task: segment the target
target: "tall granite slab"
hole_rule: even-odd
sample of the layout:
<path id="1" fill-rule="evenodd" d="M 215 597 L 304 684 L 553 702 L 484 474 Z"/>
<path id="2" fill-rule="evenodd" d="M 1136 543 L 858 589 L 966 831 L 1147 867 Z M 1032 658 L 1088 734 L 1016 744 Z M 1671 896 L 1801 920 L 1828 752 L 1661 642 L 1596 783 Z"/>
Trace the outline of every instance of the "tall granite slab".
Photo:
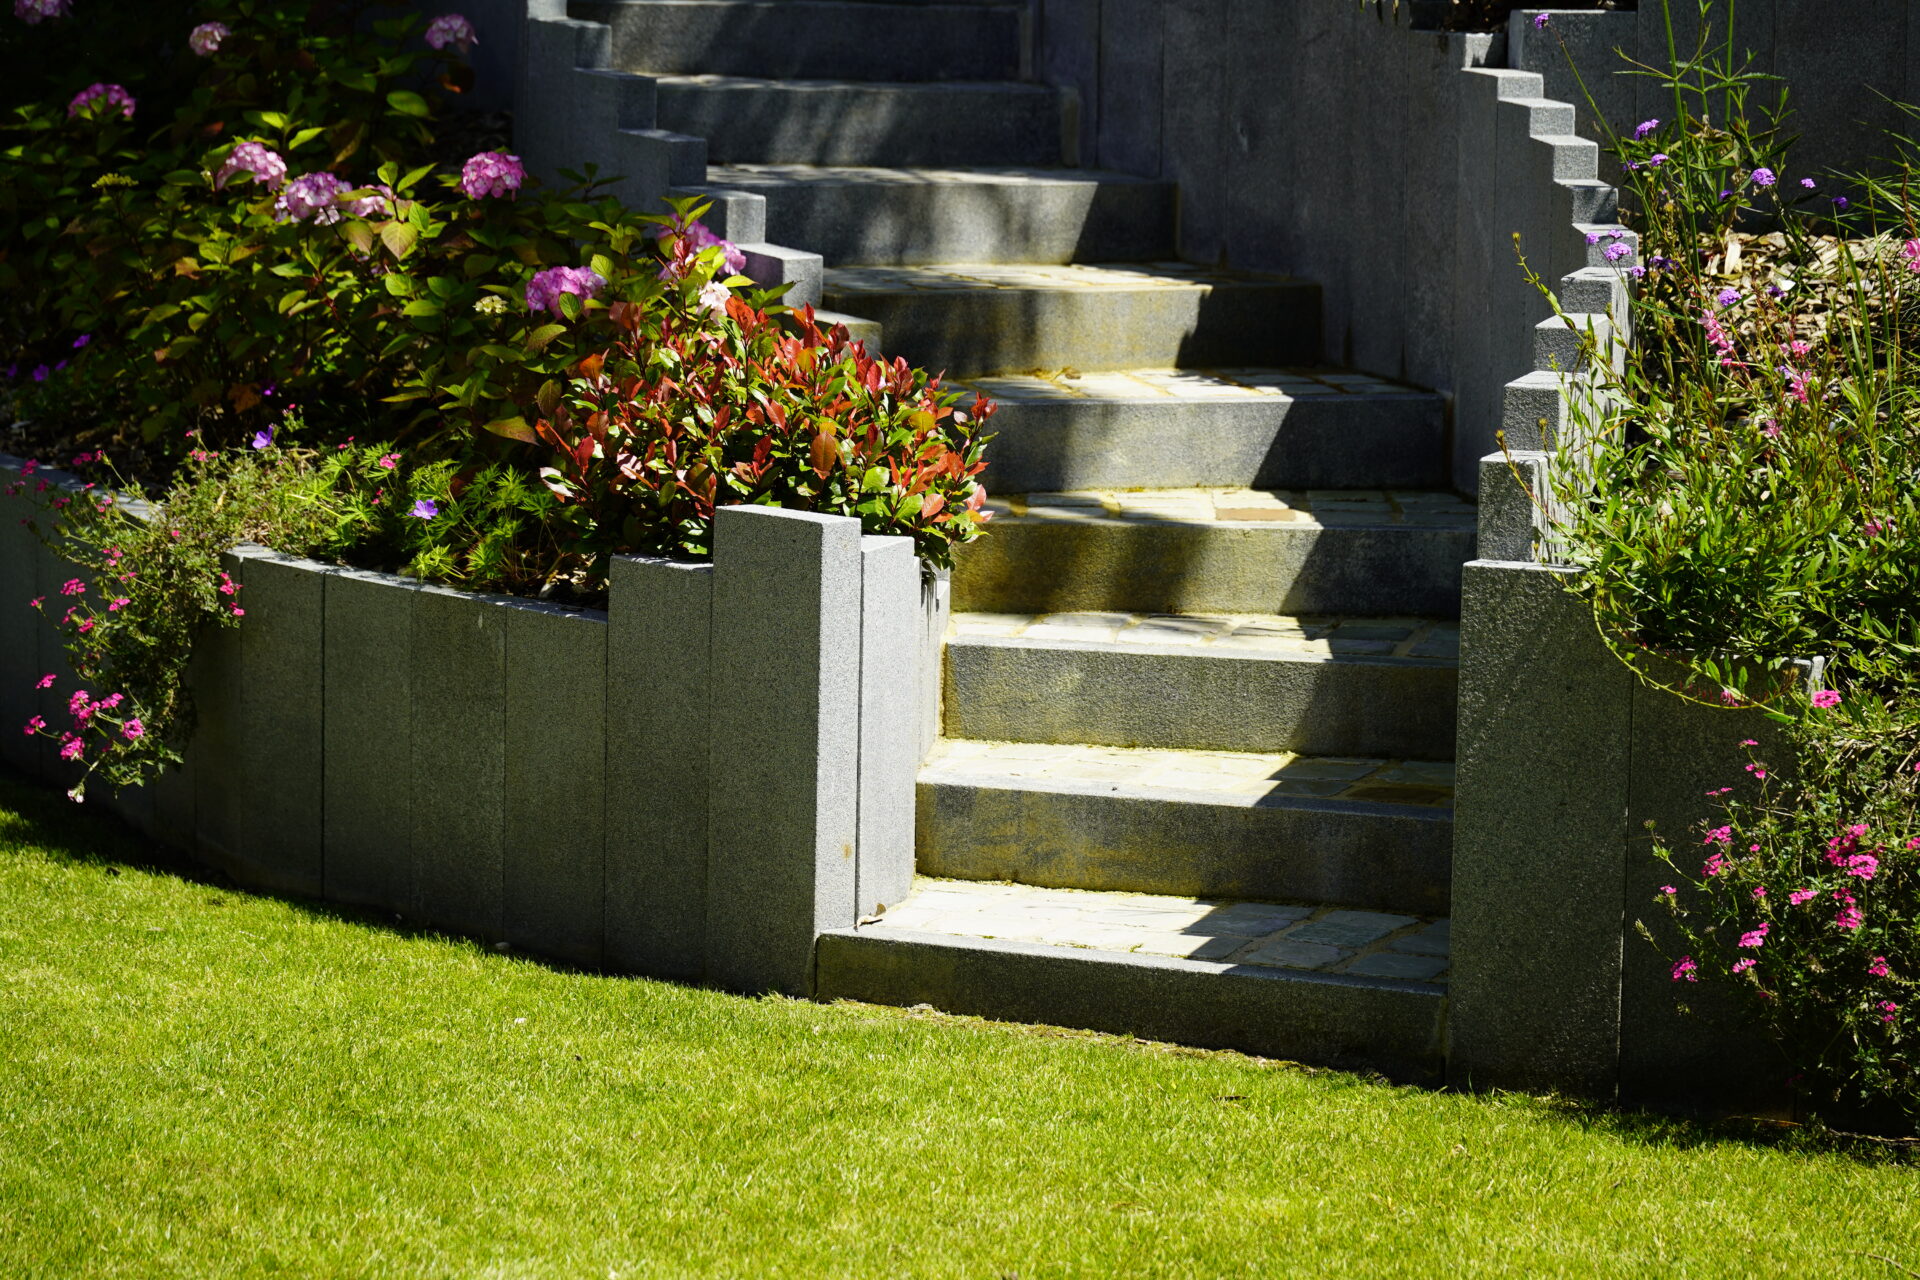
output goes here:
<path id="1" fill-rule="evenodd" d="M 412 880 L 411 915 L 452 932 L 492 941 L 501 940 L 504 931 L 503 832 L 504 817 L 506 612 L 498 598 L 424 585 L 413 596 L 411 672 L 410 761 Z"/>
<path id="2" fill-rule="evenodd" d="M 1456 784 L 1449 1078 L 1456 1086 L 1561 1089 L 1607 1098 L 1617 1089 L 1622 959 L 1622 870 L 1628 839 L 1632 674 L 1604 648 L 1585 602 L 1565 590 L 1570 572 L 1531 564 L 1477 561 L 1465 565 Z"/>
<path id="3" fill-rule="evenodd" d="M 716 704 L 711 673 L 714 565 L 620 556 L 612 563 L 606 646 L 605 843 L 605 968 L 695 981 L 705 975 L 708 886 L 709 781 L 713 762 L 709 724 Z M 729 715 L 737 715 L 748 691 L 729 690 Z"/>
<path id="4" fill-rule="evenodd" d="M 238 598 L 246 612 L 239 628 L 239 737 L 234 761 L 238 793 L 234 874 L 250 887 L 317 898 L 323 894 L 322 814 L 324 670 L 323 653 L 325 566 L 254 547 L 241 547 L 234 552 L 245 585 Z"/>
<path id="5" fill-rule="evenodd" d="M 913 883 L 916 782 L 921 755 L 922 630 L 920 566 L 911 537 L 863 536 L 860 543 L 863 563 L 860 617 L 858 834 L 856 848 L 856 900 L 860 914 L 876 914 L 906 898 Z"/>
<path id="6" fill-rule="evenodd" d="M 736 989 L 806 995 L 813 989 L 813 944 L 822 931 L 856 923 L 861 556 L 858 520 L 756 506 L 733 506 L 716 512 L 714 533 L 713 662 L 714 717 L 711 753 L 706 971 L 712 981 Z"/>
<path id="7" fill-rule="evenodd" d="M 407 909 L 411 900 L 412 728 L 413 614 L 418 581 L 370 571 L 339 570 L 326 579 L 323 653 L 324 813 L 323 853 L 324 895 L 332 902 L 394 911 Z"/>
<path id="8" fill-rule="evenodd" d="M 44 672 L 38 670 L 39 632 L 47 627 L 44 617 L 28 603 L 38 594 L 38 540 L 29 524 L 38 510 L 30 495 L 30 482 L 19 474 L 20 459 L 0 454 L 0 760 L 26 773 L 34 768 L 37 753 L 35 739 L 24 731 L 29 719 L 39 711 L 35 683 Z M 18 493 L 8 493 L 16 485 Z"/>
<path id="9" fill-rule="evenodd" d="M 603 931 L 603 830 L 607 689 L 607 621 L 605 613 L 518 601 L 501 607 L 506 622 L 504 847 L 505 939 L 518 947 L 587 967 L 601 964 Z"/>
<path id="10" fill-rule="evenodd" d="M 243 884 L 248 871 L 240 853 L 245 821 L 242 812 L 248 793 L 241 774 L 241 755 L 245 748 L 244 700 L 241 668 L 244 650 L 238 627 L 210 620 L 196 631 L 188 676 L 193 698 L 195 722 L 192 735 L 194 846 L 200 856 Z M 236 555 L 223 556 L 221 564 L 245 597 L 246 567 Z"/>

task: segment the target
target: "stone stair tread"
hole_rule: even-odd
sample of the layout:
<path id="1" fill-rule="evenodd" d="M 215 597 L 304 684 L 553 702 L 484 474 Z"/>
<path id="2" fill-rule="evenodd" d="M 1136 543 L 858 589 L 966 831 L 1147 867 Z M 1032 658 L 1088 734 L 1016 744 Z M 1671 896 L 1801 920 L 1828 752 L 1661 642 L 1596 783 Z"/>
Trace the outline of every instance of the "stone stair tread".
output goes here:
<path id="1" fill-rule="evenodd" d="M 1309 903 L 1282 903 L 1076 889 L 1050 889 L 1010 883 L 917 878 L 913 892 L 904 902 L 860 927 L 860 933 L 883 936 L 908 932 L 1010 941 L 1046 946 L 1211 962 L 1226 965 L 1423 984 L 1444 991 L 1449 957 L 1449 920 L 1441 917 L 1349 909 Z"/>
<path id="2" fill-rule="evenodd" d="M 1253 402 L 1294 399 L 1337 399 L 1358 397 L 1431 399 L 1435 393 L 1380 377 L 1341 370 L 1293 367 L 1283 368 L 1182 369 L 1172 368 L 1086 372 L 1066 370 L 960 379 L 957 385 L 977 390 L 997 401 L 1014 403 L 1080 401 L 1120 404 L 1155 404 L 1173 401 L 1232 401 Z"/>
<path id="3" fill-rule="evenodd" d="M 942 739 L 929 756 L 919 776 L 922 783 L 1084 792 L 1246 807 L 1306 802 L 1405 806 L 1434 811 L 1451 810 L 1455 767 L 1451 761 L 1410 761 L 1384 758 L 1317 756 L 1298 753 L 1234 752 Z"/>
<path id="4" fill-rule="evenodd" d="M 1138 263 L 995 264 L 961 263 L 906 266 L 886 265 L 834 267 L 825 271 L 822 290 L 831 294 L 1021 290 L 1105 289 L 1112 290 L 1179 289 L 1191 290 L 1242 287 L 1267 287 L 1302 283 L 1298 278 L 1280 274 L 1210 268 L 1175 260 Z"/>
<path id="5" fill-rule="evenodd" d="M 1166 523 L 1231 527 L 1282 525 L 1295 528 L 1412 528 L 1466 531 L 1476 528 L 1476 507 L 1452 492 L 1415 490 L 1284 490 L 1192 488 L 1188 489 L 1089 490 L 995 495 L 988 500 L 997 520 L 1032 522 Z"/>
<path id="6" fill-rule="evenodd" d="M 887 167 L 879 166 L 774 164 L 711 164 L 702 187 L 752 189 L 773 186 L 808 186 L 829 185 L 943 187 L 950 186 L 1018 186 L 1051 185 L 1090 186 L 1106 184 L 1152 186 L 1162 185 L 1164 180 L 1108 170 L 1020 166 L 951 168 L 920 166 Z"/>
<path id="7" fill-rule="evenodd" d="M 633 73 L 649 76 L 663 88 L 737 89 L 778 89 L 783 91 L 868 92 L 877 94 L 934 96 L 977 93 L 1031 97 L 1052 101 L 1057 91 L 1049 86 L 1013 80 L 952 80 L 917 82 L 872 81 L 814 78 L 793 79 L 721 74 L 656 73 L 639 66 Z"/>
<path id="8" fill-rule="evenodd" d="M 1142 613 L 1118 611 L 1068 611 L 1036 614 L 965 612 L 953 614 L 949 643 L 986 640 L 1052 647 L 1093 646 L 1120 649 L 1173 648 L 1239 658 L 1273 658 L 1299 660 L 1399 659 L 1446 666 L 1457 666 L 1459 630 L 1454 620 L 1358 616 L 1186 613 Z"/>

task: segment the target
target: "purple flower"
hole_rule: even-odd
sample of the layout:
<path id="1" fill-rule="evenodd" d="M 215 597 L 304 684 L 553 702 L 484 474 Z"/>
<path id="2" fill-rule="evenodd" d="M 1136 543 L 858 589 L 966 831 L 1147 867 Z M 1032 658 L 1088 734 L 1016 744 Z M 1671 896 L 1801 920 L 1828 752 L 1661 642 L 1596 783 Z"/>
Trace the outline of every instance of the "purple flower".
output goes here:
<path id="1" fill-rule="evenodd" d="M 1643 122 L 1637 126 L 1634 135 L 1637 140 L 1642 140 L 1659 127 L 1660 122 L 1656 117 Z"/>
<path id="2" fill-rule="evenodd" d="M 67 113 L 69 118 L 85 113 L 89 118 L 110 114 L 117 108 L 125 119 L 132 119 L 135 111 L 135 99 L 121 85 L 96 82 L 76 94 L 69 104 Z"/>
<path id="3" fill-rule="evenodd" d="M 1786 291 L 1777 285 L 1770 283 L 1765 288 L 1765 292 L 1772 298 L 1778 300 L 1786 297 Z"/>
<path id="4" fill-rule="evenodd" d="M 201 24 L 193 29 L 188 38 L 189 47 L 197 56 L 208 57 L 215 54 L 224 40 L 231 35 L 231 30 L 223 23 L 214 21 Z"/>
<path id="5" fill-rule="evenodd" d="M 1850 203 L 1849 198 L 1842 196 L 1835 196 L 1832 201 L 1836 211 L 1844 211 L 1849 207 Z"/>
<path id="6" fill-rule="evenodd" d="M 1771 168 L 1761 167 L 1753 170 L 1751 174 L 1751 181 L 1755 187 L 1766 188 L 1773 186 L 1777 180 L 1777 176 Z"/>
<path id="7" fill-rule="evenodd" d="M 251 447 L 256 450 L 263 450 L 267 448 L 273 443 L 274 435 L 274 430 L 271 426 L 256 433 L 251 440 Z"/>
<path id="8" fill-rule="evenodd" d="M 33 370 L 31 375 L 34 382 L 39 383 L 45 382 L 51 371 L 47 365 L 43 363 L 36 366 Z"/>
<path id="9" fill-rule="evenodd" d="M 76 338 L 71 345 L 73 349 L 77 350 L 86 347 L 91 342 L 91 335 L 87 333 L 83 333 Z"/>
<path id="10" fill-rule="evenodd" d="M 1637 281 L 1644 279 L 1647 273 L 1647 268 L 1642 265 L 1636 265 L 1628 269 L 1629 274 Z"/>
<path id="11" fill-rule="evenodd" d="M 1720 199 L 1723 200 L 1732 199 L 1734 192 L 1730 189 L 1723 189 L 1720 193 Z"/>
<path id="12" fill-rule="evenodd" d="M 408 514 L 421 519 L 431 519 L 437 517 L 439 510 L 437 505 L 434 501 L 427 499 L 417 499 Z"/>
<path id="13" fill-rule="evenodd" d="M 570 293 L 585 299 L 597 298 L 606 285 L 606 280 L 591 269 L 561 266 L 547 269 L 537 273 L 529 280 L 525 292 L 526 305 L 533 311 L 549 311 L 556 316 L 565 316 L 558 302 L 562 294 Z"/>
<path id="14" fill-rule="evenodd" d="M 271 190 L 278 190 L 285 181 L 287 168 L 284 159 L 271 149 L 257 142 L 247 141 L 236 145 L 216 173 L 214 179 L 215 190 L 222 189 L 240 173 L 247 173 L 253 183 L 264 183 Z"/>
<path id="15" fill-rule="evenodd" d="M 463 166 L 460 184 L 462 191 L 469 199 L 478 200 L 484 197 L 497 197 L 517 192 L 525 179 L 525 170 L 518 156 L 499 151 L 483 151 L 469 158 Z"/>
<path id="16" fill-rule="evenodd" d="M 14 16 L 30 25 L 36 25 L 44 19 L 67 16 L 73 0 L 14 0 Z"/>
<path id="17" fill-rule="evenodd" d="M 463 55 L 478 43 L 477 34 L 468 19 L 457 13 L 448 13 L 435 18 L 428 26 L 424 34 L 425 42 L 434 50 L 442 50 L 451 44 Z"/>
<path id="18" fill-rule="evenodd" d="M 1532 22 L 1535 30 L 1540 30 L 1545 28 L 1549 22 L 1550 15 L 1546 13 L 1540 13 L 1533 17 Z"/>
<path id="19" fill-rule="evenodd" d="M 1648 161 L 1649 166 L 1653 167 L 1657 167 L 1667 162 L 1671 158 L 1665 153 L 1655 153 Z"/>
<path id="20" fill-rule="evenodd" d="M 1800 185 L 1805 189 L 1810 191 L 1816 188 L 1815 180 L 1808 178 L 1804 178 L 1800 180 Z"/>
<path id="21" fill-rule="evenodd" d="M 330 225 L 340 221 L 342 214 L 339 204 L 341 194 L 350 189 L 346 183 L 331 173 L 321 171 L 303 175 L 286 183 L 275 203 L 275 221 L 305 221 L 309 219 L 320 225 Z"/>
<path id="22" fill-rule="evenodd" d="M 1613 243 L 1606 248 L 1603 255 L 1609 263 L 1617 263 L 1632 253 L 1632 247 L 1621 243 Z"/>
<path id="23" fill-rule="evenodd" d="M 374 188 L 368 188 L 369 194 L 345 201 L 343 206 L 347 214 L 355 218 L 366 219 L 390 217 L 394 210 L 394 194 L 391 188 L 383 184 Z"/>
<path id="24" fill-rule="evenodd" d="M 1716 297 L 1717 304 L 1722 307 L 1729 307 L 1738 303 L 1742 296 L 1739 290 L 1729 287 L 1721 291 Z"/>

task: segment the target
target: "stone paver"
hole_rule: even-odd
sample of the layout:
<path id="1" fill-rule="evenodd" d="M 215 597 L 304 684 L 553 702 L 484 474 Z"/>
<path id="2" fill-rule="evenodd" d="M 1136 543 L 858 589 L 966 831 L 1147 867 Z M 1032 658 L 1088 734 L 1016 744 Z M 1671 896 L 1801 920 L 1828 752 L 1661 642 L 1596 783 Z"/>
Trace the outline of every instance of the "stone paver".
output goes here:
<path id="1" fill-rule="evenodd" d="M 1269 967 L 1443 983 L 1448 964 L 1445 920 L 1316 906 L 1035 887 L 1008 883 L 921 879 L 909 900 L 861 927 L 868 930 L 926 932 Z"/>
<path id="2" fill-rule="evenodd" d="M 1109 644 L 1202 647 L 1282 653 L 1304 657 L 1353 657 L 1408 658 L 1431 662 L 1457 661 L 1458 624 L 1415 618 L 1390 619 L 1256 614 L 1210 615 L 1135 614 L 1111 612 L 1071 612 L 1046 614 L 964 613 L 953 615 L 954 634 Z"/>
<path id="3" fill-rule="evenodd" d="M 1362 396 L 1420 395 L 1419 391 L 1380 378 L 1302 369 L 1138 369 L 1098 372 L 1059 371 L 1050 373 L 975 377 L 958 384 L 981 392 L 998 401 L 1092 401 L 1137 404 L 1163 403 L 1167 401 L 1261 401 Z"/>
<path id="4" fill-rule="evenodd" d="M 924 782 L 1106 781 L 1133 794 L 1172 793 L 1254 801 L 1267 797 L 1307 797 L 1446 807 L 1452 805 L 1453 771 L 1452 762 L 1409 762 L 1381 759 L 1031 743 L 944 740 L 936 746 L 921 774 Z M 1293 909 L 1248 905 L 1247 911 L 1279 912 Z"/>
<path id="5" fill-rule="evenodd" d="M 1198 524 L 1284 524 L 1300 528 L 1415 527 L 1442 529 L 1472 528 L 1477 508 L 1454 494 L 1417 491 L 1355 490 L 1302 491 L 1219 488 L 1195 488 L 1171 490 L 1100 490 L 994 495 L 987 504 L 999 518 L 1021 520 L 1107 520 L 1138 523 L 1171 522 Z M 982 388 L 997 398 L 1007 398 L 1001 388 Z"/>

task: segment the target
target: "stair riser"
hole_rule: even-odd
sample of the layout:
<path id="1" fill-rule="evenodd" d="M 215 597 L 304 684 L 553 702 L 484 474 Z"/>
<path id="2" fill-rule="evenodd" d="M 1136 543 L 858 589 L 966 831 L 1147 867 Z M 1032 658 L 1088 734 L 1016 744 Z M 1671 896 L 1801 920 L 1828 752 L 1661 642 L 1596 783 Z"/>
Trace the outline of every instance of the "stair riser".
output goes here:
<path id="1" fill-rule="evenodd" d="M 1418 528 L 1224 527 L 1217 524 L 1104 520 L 1008 520 L 990 525 L 988 535 L 957 552 L 954 585 L 956 612 L 1038 613 L 1080 611 L 1385 615 L 1457 617 L 1462 564 L 1473 558 L 1474 535 L 1470 530 Z"/>
<path id="2" fill-rule="evenodd" d="M 830 273 L 823 291 L 827 306 L 878 320 L 886 331 L 889 353 L 955 378 L 1060 369 L 1105 370 L 1315 363 L 1320 353 L 1320 295 L 1318 285 L 1292 282 L 1139 288 L 914 290 L 879 292 L 837 291 Z"/>
<path id="3" fill-rule="evenodd" d="M 973 6 L 899 6 L 864 3 L 742 3 L 738 0 L 667 3 L 574 1 L 568 8 L 574 18 L 611 24 L 613 66 L 653 74 L 713 74 L 788 79 L 881 81 L 1000 80 L 1021 76 L 1022 16 L 1017 9 Z"/>
<path id="4" fill-rule="evenodd" d="M 1443 1071 L 1444 996 L 1440 988 L 1284 973 L 1216 964 L 907 932 L 881 934 L 834 931 L 821 936 L 816 949 L 816 999 L 851 999 L 903 1007 L 925 1003 L 952 1013 L 1082 1028 L 1340 1067 L 1369 1068 L 1409 1081 L 1438 1081 Z"/>
<path id="5" fill-rule="evenodd" d="M 1441 402 L 1430 396 L 1343 396 L 1227 403 L 1202 399 L 1146 402 L 1001 400 L 990 427 L 996 433 L 983 479 L 990 492 L 1024 493 L 1085 489 L 1212 487 L 1335 489 L 1375 487 L 1395 489 L 1443 488 L 1450 482 Z"/>
<path id="6" fill-rule="evenodd" d="M 951 737 L 1005 741 L 1442 760 L 1453 758 L 1458 670 L 1447 664 L 1353 658 L 1290 661 L 1222 656 L 1218 654 L 1094 647 L 1051 647 L 985 639 L 958 638 L 947 644 L 943 731 Z"/>
<path id="7" fill-rule="evenodd" d="M 1445 914 L 1449 910 L 1452 824 L 1447 811 L 1352 805 L 1249 807 L 1175 799 L 981 786 L 959 782 L 923 781 L 919 786 L 916 859 L 920 874 L 967 880 L 1006 880 L 1046 887 L 1230 898 L 1307 901 L 1425 915 Z"/>
<path id="8" fill-rule="evenodd" d="M 977 184 L 957 183 L 827 183 L 757 184 L 749 182 L 729 185 L 765 196 L 769 225 L 778 228 L 782 242 L 822 254 L 828 265 L 923 265 L 953 263 L 1035 263 L 1151 261 L 1171 257 L 1174 229 L 1174 187 L 1153 182 Z"/>
<path id="9" fill-rule="evenodd" d="M 709 162 L 878 166 L 1043 166 L 1061 163 L 1065 138 L 1059 93 L 1035 87 L 999 85 L 918 86 L 914 87 L 806 86 L 792 84 L 692 85 L 662 81 L 656 94 L 659 127 L 707 139 Z"/>

